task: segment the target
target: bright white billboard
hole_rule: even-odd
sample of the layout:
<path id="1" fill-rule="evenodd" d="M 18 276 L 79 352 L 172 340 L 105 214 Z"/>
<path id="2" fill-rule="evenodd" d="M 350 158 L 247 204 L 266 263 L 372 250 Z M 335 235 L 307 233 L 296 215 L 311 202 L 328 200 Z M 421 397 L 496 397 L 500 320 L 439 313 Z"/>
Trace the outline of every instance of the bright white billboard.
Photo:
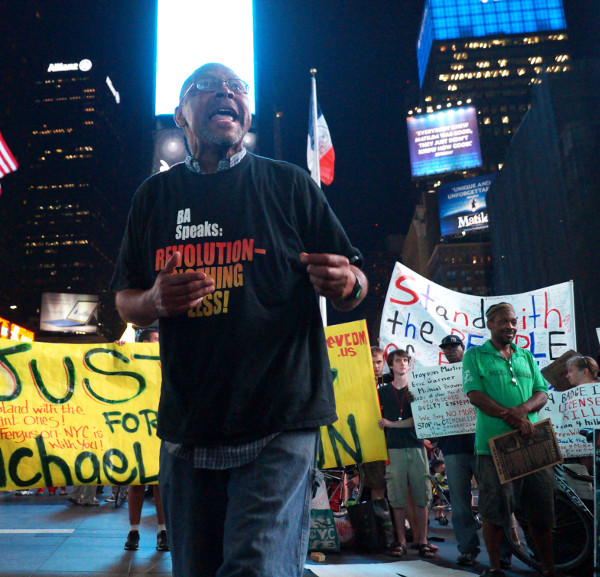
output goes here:
<path id="1" fill-rule="evenodd" d="M 98 295 L 59 293 L 44 292 L 42 298 L 40 321 L 40 330 L 53 332 L 97 333 Z"/>
<path id="2" fill-rule="evenodd" d="M 253 28 L 253 0 L 231 0 L 225 4 L 194 0 L 157 0 L 157 45 L 155 111 L 156 115 L 172 114 L 178 103 L 179 91 L 184 80 L 198 67 L 208 62 L 219 62 L 231 68 L 250 85 L 250 111 L 255 114 L 255 86 Z"/>

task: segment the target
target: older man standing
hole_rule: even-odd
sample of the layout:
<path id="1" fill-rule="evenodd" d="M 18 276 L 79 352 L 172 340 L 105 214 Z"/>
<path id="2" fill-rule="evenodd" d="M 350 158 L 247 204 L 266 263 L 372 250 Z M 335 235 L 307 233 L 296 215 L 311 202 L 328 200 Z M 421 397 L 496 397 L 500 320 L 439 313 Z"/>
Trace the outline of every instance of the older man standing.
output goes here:
<path id="1" fill-rule="evenodd" d="M 492 337 L 481 346 L 469 349 L 463 357 L 463 387 L 477 413 L 476 434 L 477 474 L 479 486 L 479 510 L 483 523 L 483 536 L 490 560 L 490 567 L 481 575 L 488 577 L 504 577 L 500 565 L 500 547 L 504 532 L 503 528 L 515 508 L 523 510 L 529 522 L 545 576 L 554 576 L 552 553 L 553 495 L 553 475 L 550 467 L 505 484 L 500 484 L 489 446 L 489 439 L 516 429 L 527 439 L 535 434 L 533 423 L 538 421 L 537 413 L 547 402 L 547 386 L 531 353 L 516 346 L 513 341 L 516 335 L 517 320 L 513 306 L 508 303 L 497 303 L 486 310 L 487 327 Z"/>
<path id="2" fill-rule="evenodd" d="M 117 305 L 123 319 L 145 326 L 158 316 L 161 330 L 162 392 L 158 418 L 158 433 L 162 440 L 159 475 L 175 577 L 226 576 L 297 577 L 302 574 L 307 548 L 310 497 L 319 426 L 336 421 L 332 383 L 316 292 L 332 300 L 339 310 L 351 310 L 365 297 L 368 282 L 359 268 L 363 257 L 351 244 L 319 188 L 300 168 L 247 153 L 242 143 L 251 123 L 248 101 L 248 85 L 226 66 L 212 63 L 197 69 L 183 84 L 174 121 L 184 130 L 190 154 L 185 162 L 147 180 L 135 194 L 112 286 L 117 292 Z"/>

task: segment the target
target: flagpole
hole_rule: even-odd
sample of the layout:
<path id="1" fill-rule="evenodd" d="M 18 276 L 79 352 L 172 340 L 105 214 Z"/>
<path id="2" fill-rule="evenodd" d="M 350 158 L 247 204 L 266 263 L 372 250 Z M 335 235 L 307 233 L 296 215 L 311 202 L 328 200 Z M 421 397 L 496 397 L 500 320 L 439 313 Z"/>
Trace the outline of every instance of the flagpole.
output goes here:
<path id="1" fill-rule="evenodd" d="M 310 68 L 311 80 L 311 102 L 312 108 L 311 112 L 312 118 L 313 142 L 313 161 L 312 165 L 311 176 L 318 186 L 321 187 L 320 172 L 319 137 L 318 116 L 316 78 L 317 68 Z M 319 296 L 319 306 L 322 318 L 323 326 L 327 327 L 327 301 L 323 296 Z"/>
<path id="2" fill-rule="evenodd" d="M 317 69 L 313 68 L 310 70 L 311 76 L 311 93 L 313 137 L 313 165 L 311 171 L 311 176 L 320 188 L 321 184 L 320 173 L 319 138 L 318 115 L 316 77 Z"/>

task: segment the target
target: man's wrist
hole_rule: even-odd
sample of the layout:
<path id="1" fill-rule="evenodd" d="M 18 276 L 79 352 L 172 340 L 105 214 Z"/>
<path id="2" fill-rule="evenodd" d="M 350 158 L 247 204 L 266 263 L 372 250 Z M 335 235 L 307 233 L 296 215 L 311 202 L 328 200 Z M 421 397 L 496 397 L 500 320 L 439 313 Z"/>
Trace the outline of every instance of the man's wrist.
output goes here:
<path id="1" fill-rule="evenodd" d="M 358 275 L 353 272 L 353 274 L 355 281 L 352 288 L 350 293 L 341 299 L 341 301 L 346 301 L 355 300 L 359 298 L 362 292 L 363 288 Z"/>

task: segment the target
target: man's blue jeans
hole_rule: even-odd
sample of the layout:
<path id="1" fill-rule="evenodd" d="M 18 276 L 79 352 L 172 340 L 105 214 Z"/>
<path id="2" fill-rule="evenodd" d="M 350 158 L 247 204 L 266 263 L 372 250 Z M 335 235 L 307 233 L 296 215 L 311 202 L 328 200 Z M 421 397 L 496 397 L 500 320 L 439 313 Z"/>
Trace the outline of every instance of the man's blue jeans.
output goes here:
<path id="1" fill-rule="evenodd" d="M 241 467 L 224 470 L 197 469 L 188 461 L 172 455 L 161 446 L 159 480 L 173 565 L 173 577 L 301 577 L 305 563 L 309 533 L 311 488 L 313 479 L 318 439 L 318 430 L 281 432 L 265 447 L 254 461 Z"/>
<path id="2" fill-rule="evenodd" d="M 460 553 L 473 553 L 477 555 L 480 550 L 480 545 L 475 518 L 472 513 L 471 500 L 472 496 L 471 485 L 471 480 L 475 472 L 476 458 L 474 454 L 461 453 L 457 454 L 444 455 L 452 509 L 452 522 L 457 543 L 457 547 Z"/>

